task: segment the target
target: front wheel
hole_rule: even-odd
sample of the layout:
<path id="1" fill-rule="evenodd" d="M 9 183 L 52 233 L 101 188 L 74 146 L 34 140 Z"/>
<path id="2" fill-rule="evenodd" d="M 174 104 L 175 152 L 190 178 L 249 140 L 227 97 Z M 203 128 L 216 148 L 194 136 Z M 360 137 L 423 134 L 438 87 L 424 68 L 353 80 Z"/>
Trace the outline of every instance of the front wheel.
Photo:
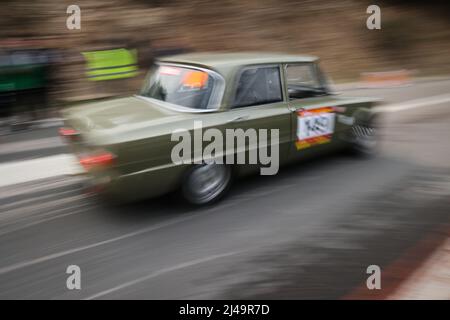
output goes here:
<path id="1" fill-rule="evenodd" d="M 196 205 L 203 205 L 210 204 L 220 199 L 226 192 L 228 190 L 231 183 L 232 177 L 231 167 L 223 164 L 217 164 L 213 163 L 211 164 L 203 164 L 194 166 L 193 168 L 189 170 L 182 184 L 182 197 L 190 203 Z"/>
<path id="2" fill-rule="evenodd" d="M 352 149 L 356 154 L 369 157 L 375 155 L 378 149 L 378 137 L 376 128 L 371 124 L 369 125 L 353 125 L 351 135 L 352 136 L 351 141 L 351 145 Z"/>

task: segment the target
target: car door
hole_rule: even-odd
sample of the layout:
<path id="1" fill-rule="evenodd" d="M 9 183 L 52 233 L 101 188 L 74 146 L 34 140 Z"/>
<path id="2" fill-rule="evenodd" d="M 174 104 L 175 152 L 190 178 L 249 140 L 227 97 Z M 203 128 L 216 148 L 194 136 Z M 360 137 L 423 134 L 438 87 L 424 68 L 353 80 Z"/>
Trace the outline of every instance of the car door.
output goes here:
<path id="1" fill-rule="evenodd" d="M 337 133 L 340 129 L 336 121 L 336 115 L 334 106 L 336 102 L 336 98 L 330 94 L 325 81 L 316 63 L 294 63 L 284 65 L 285 86 L 288 103 L 291 114 L 291 125 L 293 129 L 291 139 L 293 142 L 289 149 L 289 159 L 297 159 L 316 154 L 326 150 L 334 146 L 337 139 Z"/>
<path id="2" fill-rule="evenodd" d="M 265 134 L 264 131 L 272 138 L 274 133 L 278 130 L 278 151 L 276 155 L 270 153 L 277 150 L 268 147 L 267 154 L 271 157 L 277 157 L 278 165 L 286 161 L 289 146 L 291 142 L 291 116 L 283 93 L 283 89 L 281 65 L 276 64 L 272 65 L 259 65 L 247 66 L 238 71 L 235 77 L 235 84 L 232 90 L 229 109 L 226 113 L 226 129 L 240 130 L 248 133 L 248 130 L 256 130 L 258 135 L 258 142 L 246 140 L 245 145 L 245 159 L 250 159 L 249 151 L 259 150 L 261 146 L 261 136 Z M 256 165 L 247 165 L 238 167 L 242 173 L 253 171 L 260 166 Z M 260 160 L 258 156 L 258 164 L 261 164 Z M 262 166 L 268 166 L 263 163 Z"/>

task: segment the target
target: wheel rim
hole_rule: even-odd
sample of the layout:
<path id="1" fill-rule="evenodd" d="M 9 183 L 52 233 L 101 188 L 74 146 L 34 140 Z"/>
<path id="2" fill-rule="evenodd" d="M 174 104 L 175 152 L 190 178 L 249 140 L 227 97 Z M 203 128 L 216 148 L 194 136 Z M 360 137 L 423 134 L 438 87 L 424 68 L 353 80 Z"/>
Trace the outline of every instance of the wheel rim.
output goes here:
<path id="1" fill-rule="evenodd" d="M 215 164 L 207 164 L 196 167 L 189 175 L 186 184 L 186 193 L 189 201 L 200 204 L 209 202 L 214 199 L 222 193 L 228 185 L 230 178 L 230 172 L 227 166 Z"/>

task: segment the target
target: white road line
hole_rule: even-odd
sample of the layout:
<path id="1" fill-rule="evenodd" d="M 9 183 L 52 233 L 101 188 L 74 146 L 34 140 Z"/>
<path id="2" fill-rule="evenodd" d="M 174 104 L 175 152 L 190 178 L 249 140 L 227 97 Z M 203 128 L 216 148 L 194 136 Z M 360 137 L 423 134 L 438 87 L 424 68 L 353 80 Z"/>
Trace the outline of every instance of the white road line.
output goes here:
<path id="1" fill-rule="evenodd" d="M 0 207 L 1 210 L 0 215 L 0 222 L 5 218 L 11 217 L 16 217 L 19 213 L 26 214 L 43 211 L 47 213 L 56 207 L 60 206 L 63 210 L 69 203 L 76 202 L 80 202 L 80 200 L 84 200 L 93 196 L 86 193 L 82 193 L 71 196 L 54 199 L 49 201 L 45 201 L 38 203 L 30 203 L 27 205 L 18 206 L 11 208 L 4 208 Z M 17 203 L 16 201 L 13 205 Z"/>
<path id="2" fill-rule="evenodd" d="M 198 216 L 201 213 L 188 216 L 185 216 L 181 218 L 177 218 L 146 228 L 145 228 L 103 241 L 97 242 L 92 244 L 71 249 L 44 256 L 39 258 L 34 259 L 18 263 L 8 266 L 0 268 L 0 275 L 4 274 L 20 269 L 65 256 L 68 255 L 97 247 L 133 237 L 167 227 L 193 218 Z"/>
<path id="3" fill-rule="evenodd" d="M 29 160 L 7 163 L 0 165 L 0 187 L 10 185 L 36 180 L 43 179 L 60 175 L 70 175 L 82 173 L 83 169 L 78 163 L 75 156 L 70 154 L 60 154 L 52 156 Z"/>
<path id="4" fill-rule="evenodd" d="M 28 197 L 25 199 L 7 203 L 3 205 L 0 204 L 0 217 L 7 211 L 5 210 L 10 210 L 15 209 L 19 207 L 23 207 L 28 204 L 32 204 L 43 201 L 48 202 L 48 199 L 52 200 L 52 199 L 56 200 L 62 196 L 69 194 L 78 192 L 84 188 L 79 187 L 81 188 L 76 188 L 69 190 L 59 191 L 55 191 L 53 190 L 47 194 L 42 195 L 33 197 Z"/>
<path id="5" fill-rule="evenodd" d="M 32 208 L 24 208 L 22 211 L 18 210 L 12 211 L 14 212 L 9 211 L 6 215 L 0 214 L 0 230 L 6 227 L 13 225 L 18 225 L 26 223 L 30 221 L 34 221 L 45 218 L 58 215 L 65 212 L 76 209 L 89 206 L 93 207 L 97 204 L 88 201 L 77 201 L 75 205 L 69 205 L 69 203 L 64 203 L 59 202 L 58 205 L 52 206 L 41 207 L 33 210 Z M 84 200 L 88 198 L 81 198 L 81 200 Z M 0 235 L 2 235 L 1 231 Z"/>
<path id="6" fill-rule="evenodd" d="M 164 268 L 160 270 L 151 273 L 147 275 L 131 281 L 126 282 L 122 284 L 87 297 L 82 300 L 91 300 L 96 299 L 120 290 L 140 283 L 170 272 L 197 265 L 203 263 L 212 261 L 217 259 L 235 255 L 242 251 L 234 251 L 236 252 L 231 252 L 209 256 L 204 258 L 193 260 L 170 267 Z"/>
<path id="7" fill-rule="evenodd" d="M 371 110 L 381 112 L 397 112 L 402 111 L 428 106 L 440 104 L 447 102 L 450 102 L 450 94 L 442 94 L 444 95 L 439 95 L 416 99 L 403 102 L 397 104 L 393 104 L 384 106 L 375 107 Z"/>
<path id="8" fill-rule="evenodd" d="M 84 206 L 88 208 L 84 208 L 79 210 L 72 211 L 67 213 L 61 214 L 47 218 L 45 218 L 29 223 L 10 228 L 4 231 L 0 231 L 0 236 L 3 236 L 10 233 L 25 229 L 36 225 L 58 219 L 77 214 L 85 213 L 89 210 L 90 210 L 96 207 L 94 206 L 87 207 L 87 205 Z M 70 207 L 69 207 L 68 209 L 74 209 Z M 80 207 L 82 206 L 77 206 Z"/>

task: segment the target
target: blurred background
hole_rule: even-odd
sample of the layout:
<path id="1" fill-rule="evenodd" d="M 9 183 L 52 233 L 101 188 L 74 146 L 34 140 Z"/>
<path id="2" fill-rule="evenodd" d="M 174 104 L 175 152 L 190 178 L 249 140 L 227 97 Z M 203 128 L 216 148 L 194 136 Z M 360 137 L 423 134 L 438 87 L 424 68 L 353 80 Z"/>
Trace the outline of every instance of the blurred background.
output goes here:
<path id="1" fill-rule="evenodd" d="M 310 54 L 320 56 L 324 68 L 336 82 L 357 81 L 363 72 L 406 69 L 424 76 L 448 74 L 450 70 L 450 49 L 449 6 L 447 1 L 381 1 L 377 3 L 382 9 L 382 30 L 369 30 L 365 27 L 368 16 L 366 10 L 372 1 L 360 1 L 276 0 L 221 1 L 220 5 L 212 1 L 200 0 L 189 1 L 127 0 L 99 1 L 59 1 L 43 0 L 38 2 L 21 0 L 5 0 L 0 15 L 0 88 L 2 96 L 2 114 L 13 115 L 25 109 L 31 109 L 33 117 L 45 116 L 41 109 L 87 99 L 95 99 L 136 92 L 141 85 L 143 76 L 154 58 L 160 55 L 190 51 L 274 51 Z M 96 52 L 122 48 L 135 51 L 129 62 L 137 64 L 140 72 L 103 81 L 91 78 L 88 71 L 90 62 L 95 56 L 86 56 L 82 52 Z M 65 23 L 69 16 L 65 11 L 72 3 L 81 7 L 81 30 L 68 30 Z M 30 107 L 29 99 L 35 101 Z"/>
<path id="2" fill-rule="evenodd" d="M 450 236 L 449 232 L 450 166 L 450 5 L 448 1 L 282 0 L 225 0 L 221 1 L 183 0 L 3 0 L 0 12 L 0 298 L 176 298 L 288 298 L 450 299 Z M 381 149 L 379 157 L 363 161 L 342 154 L 288 168 L 273 178 L 255 177 L 236 186 L 228 197 L 216 207 L 194 210 L 164 198 L 117 208 L 104 206 L 83 191 L 84 180 L 76 175 L 70 152 L 58 136 L 57 128 L 62 125 L 59 109 L 81 103 L 136 93 L 154 59 L 160 56 L 193 51 L 269 51 L 320 56 L 323 68 L 344 95 L 371 96 L 383 99 L 383 116 L 380 125 Z M 67 291 L 65 268 L 71 264 L 79 265 L 83 273 L 82 291 Z M 382 291 L 368 291 L 365 285 L 367 265 L 379 265 L 383 273 Z M 366 29 L 367 7 L 373 3 L 381 7 L 381 30 Z M 81 30 L 68 30 L 66 25 L 68 5 L 78 5 L 81 10 Z M 113 72 L 116 65 L 122 65 L 120 72 Z"/>

